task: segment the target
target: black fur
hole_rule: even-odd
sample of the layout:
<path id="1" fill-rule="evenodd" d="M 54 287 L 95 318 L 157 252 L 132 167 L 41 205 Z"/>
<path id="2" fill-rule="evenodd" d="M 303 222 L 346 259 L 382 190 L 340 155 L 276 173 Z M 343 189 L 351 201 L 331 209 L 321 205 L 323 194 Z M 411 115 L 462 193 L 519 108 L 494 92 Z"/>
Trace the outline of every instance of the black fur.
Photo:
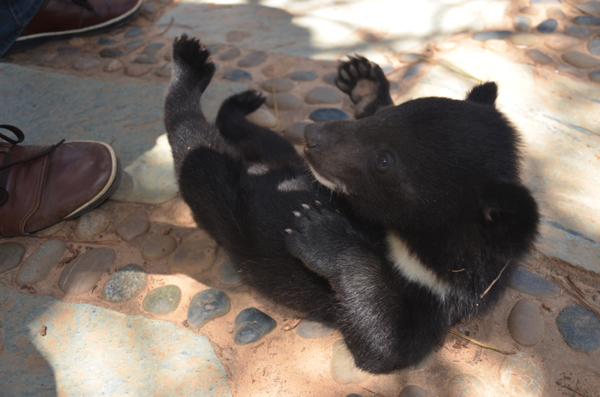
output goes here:
<path id="1" fill-rule="evenodd" d="M 473 89 L 465 101 L 427 97 L 392 106 L 388 82 L 378 66 L 359 56 L 341 64 L 336 83 L 357 104 L 357 120 L 313 124 L 305 129 L 307 163 L 324 186 L 314 180 L 290 143 L 273 132 L 246 121 L 244 116 L 259 107 L 265 99 L 251 91 L 235 95 L 224 103 L 217 118 L 217 127 L 207 124 L 198 103 L 215 70 L 208 53 L 196 40 L 182 36 L 173 43 L 174 76 L 165 101 L 165 124 L 172 149 L 181 193 L 199 221 L 241 266 L 245 282 L 273 300 L 304 313 L 308 317 L 335 325 L 342 333 L 358 367 L 374 373 L 386 373 L 415 364 L 426 356 L 454 322 L 481 312 L 496 302 L 506 283 L 504 274 L 487 293 L 483 293 L 505 267 L 509 268 L 531 249 L 537 232 L 538 216 L 536 202 L 520 181 L 517 132 L 494 106 L 498 88 L 492 82 Z M 430 273 L 430 284 L 413 275 L 407 264 Z"/>

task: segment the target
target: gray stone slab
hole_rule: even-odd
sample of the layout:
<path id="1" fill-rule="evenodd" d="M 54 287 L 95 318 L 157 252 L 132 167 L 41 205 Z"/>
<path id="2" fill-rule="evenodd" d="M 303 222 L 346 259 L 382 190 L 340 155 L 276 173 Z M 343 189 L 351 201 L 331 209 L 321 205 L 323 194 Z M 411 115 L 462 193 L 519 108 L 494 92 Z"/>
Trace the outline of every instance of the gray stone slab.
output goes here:
<path id="1" fill-rule="evenodd" d="M 104 82 L 82 77 L 44 72 L 9 64 L 0 64 L 0 91 L 2 98 L 0 109 L 0 118 L 3 122 L 18 126 L 25 132 L 26 138 L 24 144 L 44 144 L 54 143 L 63 138 L 70 140 L 95 140 L 110 143 L 117 152 L 125 173 L 121 186 L 113 196 L 114 199 L 157 204 L 171 199 L 178 191 L 173 173 L 173 161 L 163 124 L 163 101 L 166 84 Z M 202 106 L 209 120 L 214 120 L 221 102 L 230 95 L 246 90 L 248 86 L 242 83 L 213 82 L 202 97 Z"/>
<path id="2" fill-rule="evenodd" d="M 503 111 L 520 131 L 524 141 L 524 181 L 533 192 L 540 206 L 542 217 L 538 250 L 600 274 L 600 226 L 597 221 L 600 217 L 600 181 L 596 156 L 600 151 L 600 144 L 597 118 L 589 115 L 600 114 L 600 91 L 596 86 L 559 75 L 549 81 L 535 76 L 533 66 L 510 62 L 494 52 L 481 53 L 458 50 L 446 55 L 447 61 L 483 81 L 497 81 L 499 86 L 498 108 Z M 476 83 L 440 66 L 435 66 L 412 88 L 403 94 L 398 103 L 414 98 L 426 96 L 445 96 L 462 100 L 467 90 Z"/>
<path id="3" fill-rule="evenodd" d="M 3 347 L 0 363 L 0 388 L 2 396 L 55 396 L 59 389 L 61 395 L 86 396 L 144 396 L 167 395 L 206 396 L 232 396 L 226 381 L 226 373 L 206 338 L 181 329 L 168 322 L 150 320 L 141 316 L 129 316 L 113 311 L 85 304 L 64 303 L 47 296 L 26 296 L 0 285 L 0 318 Z M 45 337 L 40 335 L 41 326 L 47 326 Z"/>

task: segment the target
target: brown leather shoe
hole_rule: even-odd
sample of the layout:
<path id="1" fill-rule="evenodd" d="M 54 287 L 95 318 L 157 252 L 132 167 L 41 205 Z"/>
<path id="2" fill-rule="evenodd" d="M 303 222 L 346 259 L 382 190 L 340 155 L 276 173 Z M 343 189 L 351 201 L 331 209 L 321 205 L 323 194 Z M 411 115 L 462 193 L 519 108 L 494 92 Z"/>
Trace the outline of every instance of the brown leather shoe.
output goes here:
<path id="1" fill-rule="evenodd" d="M 48 227 L 60 221 L 75 218 L 95 208 L 108 198 L 117 189 L 120 178 L 120 172 L 117 158 L 114 149 L 109 145 L 101 142 L 79 141 L 64 143 L 64 139 L 53 146 L 24 146 L 18 145 L 24 138 L 23 133 L 16 127 L 4 125 L 0 127 L 12 131 L 17 137 L 16 141 L 0 133 L 1 138 L 12 144 L 0 143 L 0 236 L 12 236 L 25 235 Z"/>
<path id="2" fill-rule="evenodd" d="M 143 0 L 45 0 L 36 14 L 7 52 L 12 53 L 23 51 L 51 40 L 62 39 L 80 35 L 93 34 L 109 30 L 130 20 L 137 14 L 143 4 Z"/>

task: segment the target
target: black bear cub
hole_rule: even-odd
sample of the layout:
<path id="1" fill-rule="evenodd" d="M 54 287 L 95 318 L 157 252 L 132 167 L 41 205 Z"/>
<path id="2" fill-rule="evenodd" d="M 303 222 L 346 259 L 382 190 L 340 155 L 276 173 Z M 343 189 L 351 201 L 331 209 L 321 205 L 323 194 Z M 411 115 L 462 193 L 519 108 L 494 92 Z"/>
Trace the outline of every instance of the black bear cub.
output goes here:
<path id="1" fill-rule="evenodd" d="M 340 64 L 336 84 L 356 105 L 356 121 L 339 121 L 311 124 L 305 130 L 305 158 L 299 156 L 292 145 L 278 134 L 249 122 L 244 117 L 261 106 L 266 98 L 251 90 L 232 96 L 223 103 L 214 125 L 207 122 L 198 102 L 216 70 L 209 53 L 197 40 L 184 35 L 173 42 L 174 72 L 165 102 L 165 122 L 181 193 L 198 221 L 225 249 L 241 269 L 244 281 L 262 294 L 301 313 L 308 318 L 331 324 L 341 331 L 358 367 L 373 373 L 387 373 L 416 364 L 428 355 L 454 323 L 477 314 L 494 304 L 505 287 L 510 268 L 532 249 L 539 218 L 536 202 L 520 180 L 519 135 L 495 106 L 497 84 L 488 83 L 475 87 L 463 101 L 434 97 L 415 99 L 394 107 L 389 94 L 389 84 L 380 67 L 364 58 L 356 56 Z"/>

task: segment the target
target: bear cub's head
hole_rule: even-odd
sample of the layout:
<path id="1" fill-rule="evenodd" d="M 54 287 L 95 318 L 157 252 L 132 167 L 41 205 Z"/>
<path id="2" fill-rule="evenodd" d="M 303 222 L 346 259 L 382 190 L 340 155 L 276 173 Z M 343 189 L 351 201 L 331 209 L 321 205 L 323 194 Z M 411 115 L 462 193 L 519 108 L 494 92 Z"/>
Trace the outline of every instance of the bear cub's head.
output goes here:
<path id="1" fill-rule="evenodd" d="M 462 224 L 472 226 L 477 223 L 478 233 L 484 233 L 493 223 L 497 233 L 514 234 L 516 228 L 527 228 L 516 234 L 534 236 L 537 228 L 537 207 L 528 190 L 522 186 L 519 175 L 520 171 L 519 136 L 508 120 L 496 109 L 497 85 L 490 82 L 474 87 L 464 100 L 430 97 L 412 100 L 397 106 L 383 108 L 370 117 L 354 121 L 338 121 L 308 125 L 305 130 L 305 156 L 316 179 L 345 198 L 361 218 L 393 228 L 401 234 L 427 233 L 455 228 Z"/>

